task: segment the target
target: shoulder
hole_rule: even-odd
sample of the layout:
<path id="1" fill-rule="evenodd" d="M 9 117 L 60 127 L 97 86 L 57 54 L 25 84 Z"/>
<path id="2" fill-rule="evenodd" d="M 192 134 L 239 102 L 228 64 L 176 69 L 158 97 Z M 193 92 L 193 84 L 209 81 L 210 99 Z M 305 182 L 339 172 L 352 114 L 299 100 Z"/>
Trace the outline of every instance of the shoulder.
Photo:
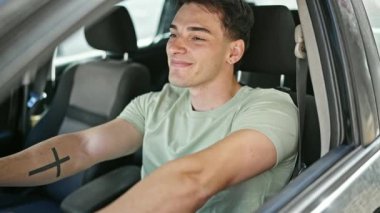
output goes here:
<path id="1" fill-rule="evenodd" d="M 161 91 L 156 92 L 152 92 L 146 95 L 148 96 L 144 97 L 150 101 L 148 101 L 149 103 L 147 104 L 158 104 L 162 102 L 169 103 L 175 102 L 180 97 L 185 94 L 186 94 L 187 90 L 183 88 L 176 87 L 168 83 L 164 85 Z"/>
<path id="2" fill-rule="evenodd" d="M 154 92 L 150 92 L 142 95 L 137 98 L 138 99 L 148 105 L 153 104 L 159 102 L 163 100 L 168 101 L 174 101 L 178 99 L 179 97 L 185 93 L 186 93 L 186 89 L 176 87 L 168 83 L 164 85 L 161 91 Z"/>
<path id="3" fill-rule="evenodd" d="M 166 113 L 174 104 L 179 98 L 182 94 L 186 94 L 186 90 L 179 88 L 173 86 L 167 83 L 160 92 L 152 92 L 141 95 L 131 101 L 124 109 L 119 116 L 119 117 L 132 123 L 142 132 L 144 132 L 145 122 L 153 116 L 160 117 Z"/>
<path id="4" fill-rule="evenodd" d="M 277 126 L 281 126 L 280 129 L 287 128 L 297 127 L 298 117 L 298 111 L 289 94 L 273 89 L 253 89 L 248 87 L 244 87 L 241 94 L 239 96 L 239 106 L 236 112 L 236 115 L 234 120 L 233 129 L 251 128 L 268 127 L 272 128 Z M 295 131 L 296 129 L 291 130 Z"/>
<path id="5" fill-rule="evenodd" d="M 251 107 L 258 108 L 284 108 L 297 109 L 297 108 L 294 103 L 289 94 L 275 89 L 271 89 L 253 88 L 246 86 L 245 86 L 241 89 L 243 89 L 241 99 L 242 108 L 248 108 L 246 107 L 253 108 Z"/>
<path id="6" fill-rule="evenodd" d="M 176 87 L 169 84 L 165 84 L 161 91 L 148 93 L 137 98 L 137 104 L 142 108 L 145 115 L 154 114 L 158 114 L 155 116 L 161 116 L 164 112 L 164 114 L 175 106 L 182 103 L 185 97 L 187 97 L 188 92 L 187 89 Z"/>

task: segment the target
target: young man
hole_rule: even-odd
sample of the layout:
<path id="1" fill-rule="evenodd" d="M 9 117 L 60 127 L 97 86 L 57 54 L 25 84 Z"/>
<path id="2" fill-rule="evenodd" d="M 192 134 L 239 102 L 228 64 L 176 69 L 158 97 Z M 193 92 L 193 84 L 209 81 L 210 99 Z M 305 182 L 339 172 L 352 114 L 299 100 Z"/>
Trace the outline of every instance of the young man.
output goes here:
<path id="1" fill-rule="evenodd" d="M 253 89 L 239 84 L 234 77 L 234 67 L 241 58 L 248 44 L 250 34 L 249 30 L 253 23 L 252 12 L 247 4 L 241 0 L 182 0 L 180 8 L 171 25 L 171 36 L 167 45 L 170 84 L 165 85 L 161 92 L 150 93 L 137 98 L 128 105 L 117 119 L 103 125 L 80 132 L 56 137 L 43 142 L 27 150 L 0 160 L 0 185 L 37 185 L 55 181 L 102 161 L 115 158 L 132 153 L 144 143 L 142 175 L 143 179 L 130 190 L 104 209 L 103 212 L 118 212 L 122 211 L 145 212 L 251 212 L 258 208 L 267 198 L 280 190 L 287 182 L 293 169 L 296 155 L 297 137 L 297 110 L 289 96 L 276 90 Z M 33 173 L 34 169 L 47 164 L 57 155 L 64 156 L 59 177 L 54 169 Z"/>

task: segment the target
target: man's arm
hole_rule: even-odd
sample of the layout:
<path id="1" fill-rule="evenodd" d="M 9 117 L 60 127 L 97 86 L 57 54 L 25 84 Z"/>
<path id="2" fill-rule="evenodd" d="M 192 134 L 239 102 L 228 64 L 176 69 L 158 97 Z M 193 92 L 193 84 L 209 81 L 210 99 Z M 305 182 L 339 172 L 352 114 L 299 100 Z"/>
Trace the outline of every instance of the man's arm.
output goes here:
<path id="1" fill-rule="evenodd" d="M 107 212 L 118 212 L 124 210 L 132 210 L 135 212 L 195 212 L 198 208 L 202 207 L 211 196 L 228 187 L 243 181 L 259 174 L 273 167 L 276 162 L 276 150 L 270 139 L 263 134 L 253 130 L 241 130 L 234 133 L 212 146 L 202 151 L 170 162 L 164 165 L 152 173 L 121 197 L 102 211 Z"/>
<path id="2" fill-rule="evenodd" d="M 85 169 L 99 162 L 123 156 L 134 152 L 141 146 L 142 140 L 142 134 L 130 124 L 124 120 L 120 119 L 116 119 L 105 124 L 79 132 L 67 134 L 55 137 L 39 143 L 23 151 L 0 159 L 0 186 L 26 186 L 39 185 L 53 182 Z"/>

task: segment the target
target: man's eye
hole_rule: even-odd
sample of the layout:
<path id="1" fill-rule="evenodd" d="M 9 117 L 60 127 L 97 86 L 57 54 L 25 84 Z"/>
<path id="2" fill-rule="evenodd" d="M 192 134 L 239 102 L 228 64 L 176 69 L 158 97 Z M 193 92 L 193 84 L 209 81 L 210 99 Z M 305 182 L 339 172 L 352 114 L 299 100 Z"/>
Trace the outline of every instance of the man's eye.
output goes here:
<path id="1" fill-rule="evenodd" d="M 177 36 L 175 34 L 171 33 L 170 32 L 169 38 L 175 38 Z"/>
<path id="2" fill-rule="evenodd" d="M 202 38 L 197 36 L 192 37 L 192 40 L 197 41 L 204 41 L 206 40 Z"/>

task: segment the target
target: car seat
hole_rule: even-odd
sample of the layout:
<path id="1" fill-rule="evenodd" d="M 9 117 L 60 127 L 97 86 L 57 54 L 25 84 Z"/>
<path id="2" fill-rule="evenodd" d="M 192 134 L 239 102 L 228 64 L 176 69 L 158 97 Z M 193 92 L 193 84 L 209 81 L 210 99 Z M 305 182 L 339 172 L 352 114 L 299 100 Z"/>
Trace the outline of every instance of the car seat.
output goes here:
<path id="1" fill-rule="evenodd" d="M 251 32 L 250 46 L 242 60 L 240 69 L 243 73 L 241 82 L 253 87 L 276 88 L 286 92 L 292 97 L 293 101 L 297 104 L 297 98 L 295 88 L 296 64 L 296 59 L 294 54 L 295 42 L 294 37 L 295 25 L 291 11 L 286 6 L 255 6 L 251 4 L 254 14 L 255 22 Z M 302 145 L 302 158 L 307 167 L 320 158 L 320 151 L 321 147 L 320 140 L 320 132 L 316 106 L 314 97 L 311 95 L 306 95 L 305 102 L 305 115 Z M 280 85 L 280 77 L 283 74 L 288 81 L 288 84 Z M 259 82 L 264 82 L 262 86 Z"/>
<path id="2" fill-rule="evenodd" d="M 107 58 L 100 60 L 95 60 L 70 66 L 62 75 L 54 98 L 48 111 L 30 132 L 24 147 L 29 147 L 41 141 L 60 134 L 77 131 L 101 124 L 114 119 L 134 97 L 149 91 L 150 87 L 150 75 L 146 67 L 131 60 L 133 59 L 124 60 L 125 54 L 137 51 L 137 39 L 130 15 L 125 7 L 117 6 L 112 12 L 101 19 L 85 28 L 85 37 L 89 44 L 96 49 L 107 51 Z M 83 172 L 39 188 L 26 196 L 18 195 L 17 204 L 5 209 L 10 212 L 60 212 L 59 205 L 63 198 L 85 183 L 102 174 L 127 163 L 125 157 L 96 165 Z"/>

